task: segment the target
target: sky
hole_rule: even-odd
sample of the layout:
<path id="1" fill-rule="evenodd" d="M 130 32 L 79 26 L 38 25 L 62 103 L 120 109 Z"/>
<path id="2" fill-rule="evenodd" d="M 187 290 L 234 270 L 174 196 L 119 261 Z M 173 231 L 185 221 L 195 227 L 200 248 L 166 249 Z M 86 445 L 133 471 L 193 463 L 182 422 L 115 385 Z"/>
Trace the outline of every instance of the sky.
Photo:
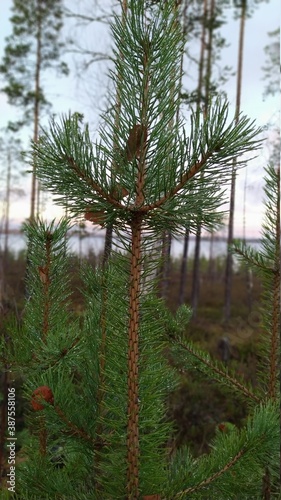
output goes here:
<path id="1" fill-rule="evenodd" d="M 257 158 L 250 162 L 247 168 L 240 171 L 237 180 L 235 222 L 235 237 L 242 236 L 244 213 L 244 187 L 246 178 L 246 236 L 258 238 L 263 216 L 263 183 L 264 169 L 267 164 L 270 147 L 268 142 L 275 137 L 273 129 L 279 121 L 279 103 L 276 97 L 263 98 L 264 86 L 262 67 L 265 62 L 264 47 L 270 42 L 267 33 L 279 27 L 279 0 L 271 0 L 267 3 L 263 1 L 253 15 L 246 23 L 245 32 L 243 76 L 241 111 L 256 121 L 258 125 L 266 128 L 263 134 L 265 139 L 262 149 L 258 153 Z M 107 67 L 105 63 L 94 64 L 87 73 L 79 71 L 77 56 L 67 55 L 68 61 L 72 70 L 70 77 L 57 79 L 53 73 L 43 77 L 47 96 L 53 102 L 52 112 L 58 115 L 72 111 L 83 112 L 86 121 L 90 122 L 91 129 L 95 131 L 99 122 L 99 114 L 104 109 L 108 84 L 106 78 Z M 223 55 L 223 63 L 234 67 L 235 74 L 225 86 L 230 104 L 229 116 L 234 116 L 236 88 L 235 78 L 236 74 L 239 24 L 227 13 L 229 22 L 222 32 L 229 44 Z M 105 51 L 112 45 L 103 26 L 91 25 L 80 32 L 68 23 L 65 29 L 65 35 L 78 35 L 80 43 L 90 49 Z M 19 225 L 29 214 L 29 195 L 31 180 L 29 174 L 15 182 L 15 186 L 25 189 L 26 197 L 17 199 L 14 195 L 10 213 L 12 227 Z M 4 55 L 5 36 L 11 33 L 11 25 L 9 21 L 12 0 L 4 0 L 1 5 L 0 58 Z M 0 93 L 0 129 L 6 125 L 9 120 L 15 118 L 15 111 L 7 102 L 5 95 Z M 49 219 L 61 215 L 61 211 L 49 200 L 42 215 Z M 79 3 L 74 0 L 66 0 L 66 6 L 75 9 L 85 5 L 94 5 L 95 1 L 87 0 Z M 27 143 L 32 134 L 31 129 L 23 134 L 23 141 Z M 0 193 L 2 198 L 4 184 L 1 176 Z M 0 173 L 6 166 L 2 159 L 0 166 Z M 80 74 L 77 78 L 77 68 Z"/>

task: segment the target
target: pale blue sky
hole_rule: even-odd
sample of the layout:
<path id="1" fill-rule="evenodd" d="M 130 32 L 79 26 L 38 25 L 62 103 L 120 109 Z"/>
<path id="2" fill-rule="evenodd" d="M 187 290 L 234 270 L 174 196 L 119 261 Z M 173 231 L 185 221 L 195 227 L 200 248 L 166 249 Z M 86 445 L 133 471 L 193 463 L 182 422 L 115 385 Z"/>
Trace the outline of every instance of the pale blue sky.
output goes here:
<path id="1" fill-rule="evenodd" d="M 262 79 L 263 75 L 261 68 L 264 64 L 264 46 L 269 43 L 268 32 L 276 29 L 279 25 L 280 8 L 279 0 L 271 0 L 267 3 L 263 2 L 256 10 L 252 18 L 246 22 L 245 37 L 242 96 L 241 105 L 241 111 L 257 121 L 258 126 L 264 126 L 269 122 L 278 123 L 278 109 L 279 103 L 277 97 L 263 100 L 264 83 Z M 57 114 L 66 113 L 70 110 L 83 112 L 86 120 L 90 121 L 93 129 L 97 126 L 99 119 L 99 111 L 104 107 L 107 84 L 105 81 L 106 65 L 101 63 L 78 80 L 72 76 L 68 79 L 57 79 L 53 74 L 45 78 L 45 87 L 47 96 L 52 100 L 53 106 L 52 111 Z M 266 141 L 257 159 L 249 164 L 247 174 L 247 198 L 246 202 L 247 216 L 247 235 L 252 236 L 257 236 L 261 225 L 263 208 L 262 203 L 263 169 L 267 162 L 268 156 L 268 144 Z M 231 45 L 224 52 L 223 63 L 232 66 L 236 70 L 237 62 L 238 22 L 232 21 L 224 28 L 223 34 Z M 104 50 L 112 44 L 103 34 L 103 28 L 95 29 L 91 27 L 83 31 L 84 37 L 83 41 L 88 48 L 92 47 L 96 50 Z M 243 192 L 245 176 L 245 171 L 241 171 L 237 179 L 235 230 L 238 237 L 242 234 L 243 209 Z M 3 0 L 1 7 L 0 57 L 2 57 L 4 46 L 4 39 L 10 32 L 11 27 L 9 23 L 11 0 Z M 26 200 L 14 201 L 12 207 L 11 216 L 13 224 L 22 219 L 29 216 L 29 196 Z M 4 127 L 9 119 L 13 119 L 14 111 L 7 103 L 4 95 L 0 93 L 0 127 Z M 230 104 L 234 106 L 236 89 L 235 76 L 228 82 L 226 87 Z M 74 0 L 66 0 L 66 6 L 76 6 L 91 5 L 90 0 L 83 2 L 78 2 Z M 51 217 L 59 213 L 50 202 L 44 215 Z M 22 182 L 28 196 L 30 178 Z M 26 131 L 24 136 L 26 141 L 33 133 Z M 272 135 L 271 128 L 264 135 Z M 233 106 L 229 113 L 234 113 Z M 69 28 L 65 31 L 68 35 Z M 70 60 L 72 65 L 72 56 Z"/>

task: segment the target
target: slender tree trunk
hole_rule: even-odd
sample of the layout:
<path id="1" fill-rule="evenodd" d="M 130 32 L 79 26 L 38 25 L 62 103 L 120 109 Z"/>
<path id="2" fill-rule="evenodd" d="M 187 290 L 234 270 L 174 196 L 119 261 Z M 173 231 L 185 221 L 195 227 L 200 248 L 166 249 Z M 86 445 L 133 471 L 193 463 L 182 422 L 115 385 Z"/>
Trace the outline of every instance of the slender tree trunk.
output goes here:
<path id="1" fill-rule="evenodd" d="M 208 278 L 211 283 L 215 282 L 214 281 L 215 275 L 215 268 L 214 249 L 214 231 L 211 231 L 210 238 L 209 256 L 208 271 Z"/>
<path id="2" fill-rule="evenodd" d="M 199 297 L 200 287 L 200 254 L 201 232 L 201 227 L 199 226 L 197 230 L 196 237 L 195 245 L 194 260 L 192 279 L 191 305 L 193 314 L 192 315 L 193 319 L 197 318 L 197 313 Z"/>
<path id="3" fill-rule="evenodd" d="M 245 274 L 246 281 L 247 299 L 248 309 L 250 313 L 252 309 L 253 298 L 252 289 L 253 291 L 252 269 L 251 269 L 247 266 L 246 265 Z M 246 244 L 246 202 L 247 180 L 247 167 L 246 165 L 245 172 L 244 192 L 243 199 L 243 243 Z"/>
<path id="4" fill-rule="evenodd" d="M 1 255 L 0 272 L 0 307 L 6 296 L 6 286 L 7 282 L 6 278 L 8 262 L 8 253 L 9 231 L 9 222 L 10 202 L 11 180 L 11 160 L 10 151 L 8 148 L 7 157 L 7 168 L 6 187 L 5 204 L 6 206 L 4 216 L 4 225 L 3 229 L 4 235 L 4 243 L 3 254 Z"/>
<path id="5" fill-rule="evenodd" d="M 82 243 L 83 233 L 82 235 L 83 229 L 83 227 L 80 223 L 79 225 L 78 231 L 79 245 L 78 255 L 79 261 L 79 265 L 81 265 L 82 261 Z"/>
<path id="6" fill-rule="evenodd" d="M 102 264 L 103 268 L 105 267 L 108 260 L 110 256 L 112 248 L 113 230 L 112 225 L 108 225 L 106 229 L 105 240 L 104 251 L 103 256 L 103 260 Z"/>
<path id="7" fill-rule="evenodd" d="M 180 305 L 184 304 L 185 300 L 185 287 L 187 275 L 187 261 L 188 251 L 189 235 L 189 231 L 190 230 L 186 229 L 184 239 L 184 243 L 182 259 L 181 263 L 180 276 L 179 298 L 179 305 Z"/>
<path id="8" fill-rule="evenodd" d="M 227 243 L 227 252 L 225 274 L 225 286 L 224 309 L 224 320 L 229 321 L 231 313 L 231 298 L 233 275 L 233 262 L 232 253 L 230 249 L 233 242 L 234 228 L 235 193 L 236 175 L 236 159 L 233 159 L 230 199 L 229 214 L 228 234 Z M 244 37 L 246 13 L 247 4 L 246 0 L 242 0 L 241 6 L 240 27 L 238 58 L 237 80 L 236 101 L 235 118 L 237 123 L 239 118 L 241 98 L 242 75 L 243 57 Z"/>
<path id="9" fill-rule="evenodd" d="M 171 250 L 172 236 L 170 231 L 165 231 L 163 235 L 162 242 L 162 257 L 161 274 L 160 272 L 161 278 L 161 298 L 167 299 L 168 294 L 169 282 L 170 278 L 171 260 Z"/>
<path id="10" fill-rule="evenodd" d="M 200 263 L 201 228 L 199 224 L 196 234 L 195 247 L 192 281 L 191 304 L 193 312 L 193 318 L 196 318 L 199 298 Z M 206 45 L 206 24 L 208 16 L 208 0 L 204 0 L 204 5 L 202 25 L 202 30 L 201 45 L 200 56 L 199 71 L 198 86 L 197 113 L 200 113 L 200 108 L 202 99 L 203 79 Z M 208 80 L 210 77 L 206 69 L 206 76 L 205 80 L 206 84 L 206 92 L 204 108 L 204 113 L 206 113 L 208 104 L 207 97 L 209 85 Z M 210 67 L 209 61 L 211 61 L 211 31 L 209 31 L 208 57 L 207 66 L 210 72 Z"/>
<path id="11" fill-rule="evenodd" d="M 36 55 L 35 81 L 35 85 L 34 118 L 34 132 L 33 137 L 34 143 L 38 141 L 39 128 L 40 96 L 40 80 L 41 62 L 42 40 L 42 26 L 41 9 L 40 0 L 37 0 L 37 33 L 36 38 L 37 42 Z M 31 192 L 31 203 L 30 220 L 32 221 L 35 217 L 36 193 L 37 191 L 37 207 L 36 212 L 38 216 L 39 210 L 39 186 L 37 186 L 36 175 L 36 158 L 34 158 L 33 165 L 32 179 Z"/>
<path id="12" fill-rule="evenodd" d="M 163 236 L 162 245 L 163 243 L 162 252 L 162 257 L 163 259 L 160 271 L 161 281 L 162 281 L 161 285 L 160 294 L 164 299 L 167 299 L 171 267 L 171 252 L 172 238 L 172 234 L 170 230 L 164 232 Z M 183 28 L 182 30 L 183 38 L 185 38 L 187 33 L 187 3 L 186 1 L 183 13 Z M 180 64 L 180 79 L 182 79 L 183 63 L 183 55 L 182 53 Z M 178 13 L 178 9 L 181 2 L 175 2 L 174 10 Z M 175 119 L 177 125 L 179 119 L 179 109 L 178 107 Z M 174 89 L 171 92 L 171 99 L 173 100 L 176 98 Z M 174 123 L 174 119 L 172 118 L 170 124 L 171 129 Z M 176 22 L 179 23 L 179 13 L 178 18 Z"/>
<path id="13" fill-rule="evenodd" d="M 4 243 L 3 266 L 3 270 L 4 276 L 3 274 L 4 290 L 5 290 L 5 274 L 7 267 L 8 251 L 9 229 L 10 203 L 11 181 L 11 157 L 10 152 L 8 149 L 7 158 L 7 162 L 8 166 L 7 173 L 6 196 L 6 208 L 5 219 L 4 232 L 5 236 Z"/>

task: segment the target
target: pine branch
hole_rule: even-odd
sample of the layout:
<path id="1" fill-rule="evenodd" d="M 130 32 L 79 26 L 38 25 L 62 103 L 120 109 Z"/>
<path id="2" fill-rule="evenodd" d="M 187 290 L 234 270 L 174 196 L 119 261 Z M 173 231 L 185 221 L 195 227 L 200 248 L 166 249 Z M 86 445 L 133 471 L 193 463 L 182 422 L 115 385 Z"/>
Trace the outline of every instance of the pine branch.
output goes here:
<path id="1" fill-rule="evenodd" d="M 54 405 L 54 409 L 57 414 L 62 422 L 70 429 L 71 435 L 76 435 L 84 439 L 85 440 L 90 442 L 95 445 L 96 443 L 95 439 L 91 436 L 83 429 L 79 428 L 77 425 L 70 421 L 62 410 L 58 405 Z"/>
<path id="2" fill-rule="evenodd" d="M 195 347 L 191 342 L 187 343 L 184 343 L 177 338 L 172 340 L 176 348 L 175 353 L 173 354 L 176 366 L 180 365 L 176 360 L 180 354 L 180 350 L 177 349 L 178 345 L 183 350 L 189 354 L 186 362 L 191 362 L 190 368 L 194 370 L 198 370 L 205 374 L 210 378 L 222 384 L 244 396 L 247 400 L 250 399 L 256 403 L 260 403 L 260 398 L 255 394 L 244 384 L 237 379 L 229 374 L 227 369 L 223 366 L 219 366 L 218 362 L 213 361 L 208 354 L 195 348 Z M 179 369 L 181 374 L 188 373 L 181 365 Z M 183 362 L 185 361 L 180 358 Z"/>
<path id="3" fill-rule="evenodd" d="M 239 256 L 243 262 L 246 262 L 250 266 L 260 269 L 260 271 L 271 272 L 276 272 L 274 268 L 268 265 L 268 261 L 266 261 L 263 255 L 259 252 L 247 246 L 242 242 L 239 245 L 237 244 L 233 246 L 233 252 Z"/>
<path id="4" fill-rule="evenodd" d="M 218 432 L 212 444 L 212 450 L 209 455 L 200 457 L 190 465 L 190 455 L 179 451 L 179 457 L 176 456 L 174 466 L 177 470 L 182 472 L 183 480 L 186 486 L 184 489 L 179 489 L 173 466 L 170 471 L 170 478 L 171 484 L 167 486 L 168 495 L 163 498 L 186 498 L 195 499 L 216 498 L 220 500 L 224 500 L 226 497 L 233 500 L 245 493 L 250 498 L 258 498 L 260 494 L 260 486 L 263 475 L 263 467 L 269 463 L 270 474 L 276 475 L 278 464 L 279 445 L 277 444 L 280 431 L 277 404 L 269 402 L 256 406 L 252 416 L 248 418 L 247 425 L 240 430 L 234 427 L 229 433 Z M 186 463 L 188 470 L 183 470 Z"/>
<path id="5" fill-rule="evenodd" d="M 72 170 L 73 168 L 74 172 L 76 172 L 78 178 L 79 178 L 84 182 L 90 187 L 92 188 L 94 194 L 95 191 L 98 195 L 99 195 L 105 200 L 109 202 L 112 206 L 114 206 L 118 208 L 124 208 L 124 207 L 116 198 L 109 194 L 97 183 L 90 177 L 84 174 L 83 169 L 82 169 L 78 166 L 72 157 L 67 157 L 66 159 L 68 164 Z"/>
<path id="6" fill-rule="evenodd" d="M 266 209 L 265 220 L 263 224 L 262 238 L 261 243 L 262 249 L 258 252 L 242 244 L 233 246 L 233 249 L 247 265 L 252 266 L 253 270 L 259 274 L 264 288 L 262 302 L 263 314 L 264 332 L 260 347 L 263 351 L 262 356 L 262 370 L 266 380 L 265 393 L 265 397 L 276 398 L 278 393 L 278 374 L 280 362 L 279 348 L 280 342 L 279 336 L 280 326 L 280 168 L 276 171 L 273 166 L 269 166 L 266 170 L 265 185 L 266 203 L 265 201 Z"/>
<path id="7" fill-rule="evenodd" d="M 206 487 L 225 473 L 238 462 L 241 458 L 246 452 L 246 450 L 245 449 L 241 449 L 228 463 L 224 465 L 224 467 L 219 470 L 212 475 L 205 479 L 200 483 L 193 487 L 188 488 L 176 494 L 175 498 L 183 499 L 186 495 L 189 495 L 201 489 Z"/>
<path id="8" fill-rule="evenodd" d="M 273 249 L 274 263 L 274 270 L 272 274 L 272 283 L 273 295 L 271 307 L 272 315 L 271 346 L 270 344 L 270 371 L 268 391 L 268 396 L 275 399 L 279 397 L 278 384 L 279 386 L 280 356 L 280 280 L 280 199 L 280 166 L 276 172 L 272 167 L 267 169 L 267 180 L 266 193 L 268 197 L 268 208 L 267 213 L 269 221 L 273 221 L 273 236 L 275 239 L 275 244 Z M 273 201 L 277 201 L 277 205 L 271 206 Z"/>
<path id="9" fill-rule="evenodd" d="M 177 194 L 181 189 L 183 189 L 187 182 L 194 177 L 197 173 L 201 171 L 202 167 L 204 167 L 211 156 L 213 152 L 208 151 L 202 158 L 199 162 L 197 162 L 191 166 L 189 170 L 182 176 L 181 180 L 177 185 L 172 188 L 172 190 L 153 204 L 141 206 L 139 210 L 143 213 L 159 208 L 166 202 L 171 198 Z"/>

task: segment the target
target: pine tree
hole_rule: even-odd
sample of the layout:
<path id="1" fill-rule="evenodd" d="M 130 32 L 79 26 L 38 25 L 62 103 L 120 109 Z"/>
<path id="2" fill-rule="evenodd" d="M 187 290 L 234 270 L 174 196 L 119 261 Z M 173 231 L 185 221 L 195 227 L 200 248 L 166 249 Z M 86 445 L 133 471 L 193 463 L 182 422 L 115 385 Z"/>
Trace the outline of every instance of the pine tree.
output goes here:
<path id="1" fill-rule="evenodd" d="M 7 284 L 7 278 L 9 270 L 9 241 L 10 214 L 11 200 L 16 196 L 24 196 L 24 191 L 17 186 L 18 181 L 18 177 L 14 175 L 15 165 L 19 160 L 21 148 L 20 143 L 12 136 L 6 138 L 5 143 L 2 139 L 0 142 L 0 157 L 1 161 L 5 166 L 5 171 L 1 171 L 0 178 L 3 183 L 3 192 L 1 193 L 3 198 L 3 212 L 1 230 L 4 234 L 3 249 L 0 245 L 0 302 L 1 312 L 3 319 L 10 312 L 14 299 L 13 294 Z M 7 420 L 7 390 L 8 374 L 5 368 L 1 376 L 1 414 L 0 419 L 1 423 L 0 436 L 0 470 L 4 464 L 5 437 L 5 432 Z M 7 341 L 7 333 L 4 327 L 1 331 L 1 337 Z"/>
<path id="2" fill-rule="evenodd" d="M 225 16 L 224 12 L 228 2 L 224 0 L 219 2 L 214 0 L 209 1 L 205 0 L 202 4 L 193 4 L 193 8 L 189 14 L 189 22 L 193 27 L 193 32 L 190 33 L 189 24 L 187 26 L 188 34 L 187 54 L 191 62 L 195 58 L 189 52 L 188 47 L 190 43 L 190 37 L 194 37 L 197 46 L 200 38 L 200 54 L 198 62 L 198 81 L 196 89 L 188 92 L 189 98 L 189 103 L 195 103 L 199 112 L 206 112 L 209 105 L 211 94 L 219 94 L 221 84 L 226 81 L 230 70 L 228 66 L 219 69 L 219 73 L 214 80 L 214 67 L 221 58 L 222 51 L 225 46 L 226 40 L 220 35 L 220 30 L 225 22 Z M 191 303 L 193 310 L 193 317 L 196 317 L 199 298 L 200 253 L 201 237 L 201 229 L 199 226 L 196 235 L 192 276 Z M 187 229 L 184 238 L 184 245 L 181 266 L 179 294 L 179 306 L 185 302 L 185 289 L 189 233 Z"/>
<path id="3" fill-rule="evenodd" d="M 233 243 L 234 231 L 235 196 L 236 176 L 237 175 L 236 168 L 236 159 L 233 159 L 232 179 L 231 184 L 229 210 L 228 235 L 227 238 L 227 252 L 225 272 L 225 281 L 224 304 L 224 317 L 225 321 L 229 321 L 231 312 L 231 298 L 233 275 L 233 258 L 230 248 Z M 247 0 L 242 0 L 241 4 L 238 4 L 241 10 L 240 18 L 239 37 L 238 55 L 236 96 L 235 115 L 238 121 L 241 108 L 242 77 L 244 49 L 244 42 L 245 24 L 247 16 Z"/>
<path id="4" fill-rule="evenodd" d="M 225 272 L 224 309 L 223 313 L 225 322 L 230 321 L 231 311 L 231 300 L 233 276 L 233 266 L 232 253 L 230 248 L 234 241 L 234 227 L 235 205 L 236 175 L 237 175 L 236 165 L 236 161 L 234 158 L 230 193 L 229 210 L 228 232 L 227 239 L 227 251 Z M 253 15 L 254 9 L 264 0 L 235 0 L 235 15 L 240 19 L 239 28 L 238 57 L 237 68 L 236 93 L 235 114 L 237 121 L 241 110 L 242 84 L 243 63 L 244 55 L 244 47 L 245 35 L 246 19 Z"/>
<path id="5" fill-rule="evenodd" d="M 84 285 L 85 313 L 81 319 L 71 312 L 69 261 L 65 236 L 71 222 L 63 219 L 59 224 L 37 221 L 25 226 L 28 238 L 32 241 L 29 268 L 29 297 L 25 307 L 22 330 L 12 330 L 12 348 L 7 354 L 11 368 L 25 377 L 29 437 L 22 451 L 24 460 L 17 473 L 17 497 L 22 500 L 35 498 L 90 499 L 114 499 L 236 498 L 259 498 L 264 470 L 274 480 L 278 440 L 278 416 L 275 404 L 277 379 L 271 380 L 272 393 L 265 397 L 262 389 L 253 390 L 228 372 L 223 364 L 215 363 L 184 339 L 184 327 L 190 316 L 190 310 L 183 305 L 174 317 L 157 296 L 157 280 L 150 278 L 160 263 L 152 245 L 167 228 L 177 235 L 187 227 L 194 232 L 199 224 L 212 229 L 220 220 L 219 207 L 223 201 L 222 185 L 230 181 L 233 158 L 260 146 L 256 136 L 259 131 L 249 119 L 241 116 L 238 122 L 227 122 L 227 104 L 219 99 L 214 101 L 204 119 L 196 112 L 192 115 L 189 138 L 182 123 L 175 121 L 180 99 L 171 100 L 171 91 L 178 95 L 180 76 L 180 57 L 183 45 L 172 1 L 162 1 L 145 8 L 144 2 L 129 2 L 125 20 L 115 18 L 112 29 L 116 45 L 115 71 L 110 75 L 118 86 L 117 75 L 122 75 L 120 116 L 116 125 L 115 103 L 112 97 L 111 113 L 106 113 L 99 143 L 92 143 L 88 127 L 77 113 L 52 122 L 33 146 L 30 158 L 36 156 L 38 179 L 55 195 L 57 203 L 67 207 L 72 217 L 82 216 L 101 227 L 112 226 L 122 251 L 115 250 L 103 268 L 95 270 L 85 265 L 81 271 Z M 242 430 L 234 429 L 216 436 L 211 454 L 194 460 L 187 449 L 175 451 L 166 448 L 173 425 L 167 421 L 165 403 L 168 393 L 179 381 L 178 371 L 192 368 L 237 392 L 249 402 L 249 417 Z M 171 367 L 164 354 L 168 348 L 174 361 Z M 276 362 L 276 336 L 271 344 Z"/>
<path id="6" fill-rule="evenodd" d="M 67 65 L 60 60 L 63 44 L 60 38 L 63 14 L 61 0 L 28 0 L 24 2 L 20 0 L 13 0 L 11 21 L 12 25 L 12 34 L 7 37 L 4 55 L 0 68 L 0 72 L 4 79 L 4 85 L 1 89 L 7 96 L 9 104 L 20 108 L 21 112 L 17 121 L 7 124 L 14 133 L 23 126 L 33 124 L 33 140 L 37 142 L 39 131 L 39 120 L 42 109 L 51 106 L 45 94 L 42 84 L 42 74 L 48 70 L 53 69 L 59 74 L 68 74 Z M 35 216 L 36 192 L 36 176 L 34 163 L 33 168 L 31 198 L 31 218 Z"/>
<path id="7" fill-rule="evenodd" d="M 278 29 L 268 33 L 268 35 L 272 41 L 265 48 L 266 59 L 266 63 L 263 68 L 264 72 L 264 80 L 266 80 L 266 87 L 264 93 L 265 96 L 272 95 L 276 95 L 279 91 L 279 65 L 280 43 L 280 33 Z"/>

